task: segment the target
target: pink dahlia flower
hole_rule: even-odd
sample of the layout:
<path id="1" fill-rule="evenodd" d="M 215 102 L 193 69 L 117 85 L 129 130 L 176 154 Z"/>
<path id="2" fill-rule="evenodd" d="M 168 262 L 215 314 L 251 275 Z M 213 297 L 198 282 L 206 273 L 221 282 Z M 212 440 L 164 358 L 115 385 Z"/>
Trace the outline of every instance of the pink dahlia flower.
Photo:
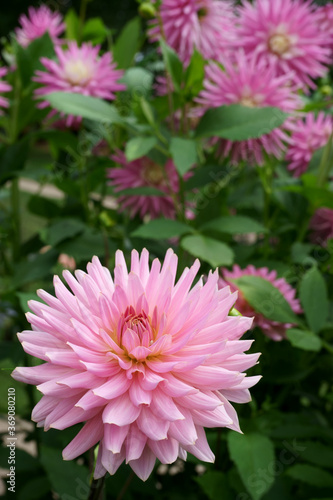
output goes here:
<path id="1" fill-rule="evenodd" d="M 0 93 L 7 92 L 11 91 L 12 87 L 6 82 L 2 80 L 1 79 L 2 77 L 6 75 L 8 71 L 7 68 L 2 67 L 4 68 L 0 68 Z M 1 108 L 7 108 L 9 107 L 9 103 L 8 99 L 0 95 L 0 115 L 3 114 L 1 110 Z"/>
<path id="2" fill-rule="evenodd" d="M 276 76 L 273 68 L 266 67 L 262 62 L 258 62 L 253 58 L 248 59 L 241 50 L 235 54 L 233 61 L 226 59 L 223 64 L 224 70 L 218 64 L 210 63 L 206 68 L 206 76 L 204 82 L 204 88 L 197 100 L 205 109 L 238 103 L 251 108 L 273 106 L 287 112 L 291 112 L 301 105 L 300 99 L 294 91 L 288 84 L 289 80 L 289 75 Z M 237 163 L 241 160 L 259 164 L 263 164 L 263 150 L 279 158 L 285 148 L 284 141 L 288 141 L 288 136 L 281 128 L 277 128 L 259 138 L 238 142 L 223 140 L 219 141 L 219 151 L 224 157 L 230 154 L 232 163 Z"/>
<path id="3" fill-rule="evenodd" d="M 31 415 L 38 427 L 64 429 L 81 422 L 86 422 L 81 430 L 62 452 L 65 460 L 75 459 L 99 442 L 99 449 L 94 478 L 102 477 L 107 472 L 114 474 L 122 462 L 126 461 L 137 475 L 144 480 L 150 475 L 157 457 L 162 463 L 172 463 L 179 457 L 185 460 L 187 451 L 204 461 L 212 462 L 215 458 L 206 440 L 204 427 L 226 427 L 240 431 L 236 412 L 230 402 L 245 403 L 251 400 L 249 390 L 261 377 L 246 377 L 244 371 L 256 364 L 259 354 L 245 354 L 253 340 L 239 340 L 245 331 L 251 327 L 252 318 L 227 316 L 238 295 L 231 293 L 228 287 L 217 290 L 218 273 L 210 274 L 204 286 L 201 279 L 190 289 L 200 265 L 197 260 L 190 269 L 185 270 L 176 284 L 177 256 L 168 249 L 162 268 L 159 260 L 155 258 L 149 270 L 149 252 L 143 249 L 141 256 L 133 250 L 129 274 L 122 252 L 117 251 L 114 282 L 109 272 L 96 257 L 88 264 L 87 273 L 76 271 L 76 280 L 68 270 L 63 275 L 72 292 L 56 276 L 54 282 L 56 297 L 40 289 L 38 294 L 47 305 L 36 301 L 28 302 L 32 312 L 26 315 L 34 330 L 20 333 L 19 338 L 26 352 L 46 362 L 38 366 L 14 369 L 13 378 L 36 386 L 44 394 Z"/>
<path id="4" fill-rule="evenodd" d="M 330 63 L 330 51 L 327 47 L 327 38 L 318 25 L 318 12 L 310 0 L 256 0 L 253 4 L 245 0 L 239 10 L 239 44 L 243 47 L 247 54 L 253 54 L 272 66 L 279 75 L 284 74 L 290 75 L 291 70 L 295 82 L 314 88 L 315 86 L 312 80 L 322 76 L 328 71 L 325 65 Z"/>
<path id="5" fill-rule="evenodd" d="M 270 282 L 276 289 L 280 291 L 289 304 L 292 310 L 297 314 L 302 312 L 299 300 L 295 298 L 296 290 L 289 285 L 284 278 L 277 278 L 277 271 L 269 271 L 267 267 L 259 268 L 250 265 L 243 269 L 235 264 L 231 272 L 226 269 L 222 269 L 222 277 L 219 282 L 219 286 L 223 287 L 229 285 L 233 292 L 237 290 L 237 285 L 230 280 L 239 278 L 243 276 L 251 275 L 260 277 Z M 285 331 L 294 325 L 285 323 L 285 324 L 270 320 L 254 310 L 250 304 L 246 300 L 238 289 L 238 298 L 234 307 L 242 314 L 248 316 L 254 316 L 253 327 L 257 326 L 261 328 L 264 334 L 277 342 L 285 338 Z"/>
<path id="6" fill-rule="evenodd" d="M 288 169 L 293 172 L 294 176 L 297 177 L 301 176 L 307 169 L 310 161 L 314 152 L 320 148 L 326 145 L 333 131 L 333 118 L 320 111 L 316 117 L 313 113 L 307 113 L 304 120 L 300 119 L 294 123 L 290 121 L 289 126 L 292 132 L 290 143 L 285 160 L 289 162 Z"/>
<path id="7" fill-rule="evenodd" d="M 176 211 L 175 202 L 173 196 L 177 196 L 179 191 L 179 181 L 176 169 L 172 160 L 168 160 L 163 168 L 146 156 L 130 162 L 127 161 L 124 153 L 120 151 L 111 157 L 122 168 L 113 168 L 108 170 L 108 176 L 111 180 L 111 184 L 114 188 L 116 193 L 122 190 L 141 187 L 152 187 L 164 192 L 166 196 L 159 196 L 133 195 L 127 194 L 119 197 L 118 200 L 121 210 L 128 210 L 132 218 L 137 214 L 142 218 L 147 215 L 154 219 L 163 216 L 167 218 L 175 218 Z"/>
<path id="8" fill-rule="evenodd" d="M 333 4 L 326 4 L 317 8 L 318 20 L 319 27 L 321 31 L 324 35 L 326 40 L 326 45 L 333 51 Z"/>
<path id="9" fill-rule="evenodd" d="M 40 37 L 48 32 L 54 43 L 59 42 L 58 38 L 63 32 L 65 28 L 65 24 L 60 13 L 51 11 L 48 6 L 42 4 L 39 8 L 29 7 L 28 12 L 28 16 L 24 15 L 24 14 L 20 16 L 19 21 L 22 27 L 15 30 L 18 43 L 23 47 L 27 46 L 35 39 Z"/>
<path id="10" fill-rule="evenodd" d="M 333 239 L 333 210 L 329 208 L 323 207 L 317 210 L 312 218 L 310 222 L 310 229 L 312 230 L 311 239 L 315 244 L 319 245 L 326 246 L 329 239 Z"/>
<path id="11" fill-rule="evenodd" d="M 79 48 L 76 42 L 70 42 L 66 51 L 57 46 L 55 49 L 58 58 L 58 62 L 52 60 L 47 58 L 40 58 L 47 71 L 37 71 L 33 80 L 43 85 L 35 91 L 35 96 L 40 97 L 53 92 L 69 92 L 111 100 L 115 99 L 115 92 L 126 88 L 123 84 L 118 83 L 118 79 L 123 75 L 123 71 L 115 69 L 116 65 L 112 59 L 112 54 L 108 52 L 99 57 L 100 46 L 93 47 L 90 43 L 84 43 Z M 75 120 L 73 116 L 69 115 L 66 120 L 67 126 L 71 126 L 80 119 Z M 46 107 L 50 104 L 46 100 L 39 104 L 40 108 Z M 52 111 L 50 116 L 56 115 L 56 111 Z"/>
<path id="12" fill-rule="evenodd" d="M 163 34 L 168 45 L 174 49 L 185 64 L 188 64 L 195 48 L 207 59 L 219 59 L 222 53 L 225 53 L 227 49 L 231 47 L 234 40 L 235 24 L 235 16 L 232 2 L 228 0 L 162 0 L 160 8 L 160 18 L 163 28 Z M 153 20 L 153 25 L 149 33 L 152 41 L 156 41 L 161 36 L 161 27 L 158 20 Z"/>

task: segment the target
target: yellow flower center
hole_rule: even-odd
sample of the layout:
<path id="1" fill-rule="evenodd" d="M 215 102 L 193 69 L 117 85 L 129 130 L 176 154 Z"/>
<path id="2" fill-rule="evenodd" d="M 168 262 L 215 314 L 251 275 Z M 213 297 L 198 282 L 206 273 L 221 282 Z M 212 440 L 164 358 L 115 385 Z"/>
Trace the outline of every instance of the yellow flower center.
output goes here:
<path id="1" fill-rule="evenodd" d="M 246 96 L 245 96 L 240 100 L 240 104 L 247 107 L 252 108 L 257 107 L 257 103 L 254 97 Z"/>
<path id="2" fill-rule="evenodd" d="M 70 61 L 66 63 L 65 68 L 65 72 L 66 78 L 70 83 L 74 85 L 83 84 L 90 80 L 93 74 L 92 70 L 90 65 L 81 60 L 74 61 Z"/>
<path id="3" fill-rule="evenodd" d="M 159 186 L 165 182 L 165 178 L 163 170 L 161 166 L 155 163 L 151 162 L 147 163 L 143 171 L 143 177 L 146 182 L 153 185 L 154 186 Z"/>
<path id="4" fill-rule="evenodd" d="M 268 44 L 270 51 L 278 55 L 282 55 L 289 51 L 291 44 L 290 38 L 286 35 L 281 33 L 276 33 L 269 38 Z"/>

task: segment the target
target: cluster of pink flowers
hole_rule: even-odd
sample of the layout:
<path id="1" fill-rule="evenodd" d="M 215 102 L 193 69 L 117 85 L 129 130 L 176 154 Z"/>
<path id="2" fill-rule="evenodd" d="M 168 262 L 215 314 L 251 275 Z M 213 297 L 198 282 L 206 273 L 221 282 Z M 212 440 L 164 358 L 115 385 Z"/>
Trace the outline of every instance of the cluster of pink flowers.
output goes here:
<path id="1" fill-rule="evenodd" d="M 166 254 L 163 266 L 156 258 L 149 270 L 149 253 L 144 249 L 140 257 L 136 251 L 132 251 L 131 270 L 129 274 L 122 252 L 117 252 L 113 281 L 109 271 L 101 265 L 96 256 L 87 268 L 87 273 L 76 271 L 76 280 L 67 269 L 63 275 L 72 293 L 57 276 L 54 281 L 56 297 L 40 289 L 38 294 L 45 303 L 30 301 L 29 306 L 33 312 L 26 315 L 34 330 L 21 332 L 19 338 L 26 352 L 44 361 L 40 366 L 16 368 L 12 376 L 17 380 L 36 385 L 43 396 L 33 411 L 32 417 L 39 427 L 64 429 L 80 422 L 86 422 L 81 430 L 63 451 L 64 460 L 70 460 L 77 457 L 99 442 L 99 449 L 94 476 L 98 479 L 108 472 L 113 475 L 124 460 L 143 481 L 149 477 L 157 458 L 164 464 L 172 463 L 179 457 L 185 460 L 187 451 L 207 463 L 215 460 L 206 438 L 204 427 L 226 427 L 240 432 L 237 414 L 230 402 L 245 403 L 251 400 L 249 390 L 259 380 L 258 376 L 246 377 L 244 371 L 256 364 L 259 354 L 245 354 L 253 340 L 240 340 L 242 335 L 251 327 L 252 318 L 228 316 L 237 298 L 227 286 L 218 291 L 218 273 L 210 274 L 205 284 L 200 280 L 190 289 L 200 265 L 197 260 L 190 269 L 186 268 L 176 284 L 177 256 L 170 249 Z"/>
<path id="2" fill-rule="evenodd" d="M 278 278 L 275 270 L 269 271 L 267 267 L 256 268 L 252 265 L 247 266 L 244 270 L 237 265 L 235 265 L 232 270 L 222 269 L 222 277 L 219 281 L 219 285 L 222 287 L 229 285 L 233 292 L 237 290 L 237 285 L 231 280 L 250 275 L 260 277 L 268 281 L 282 294 L 289 304 L 291 308 L 296 314 L 300 314 L 302 311 L 299 301 L 295 296 L 297 291 L 291 287 L 284 278 Z M 269 319 L 254 310 L 250 304 L 245 299 L 240 290 L 238 290 L 238 298 L 234 307 L 242 314 L 248 316 L 254 316 L 253 327 L 257 326 L 270 338 L 276 341 L 284 340 L 286 330 L 292 326 L 291 324 L 277 322 Z"/>

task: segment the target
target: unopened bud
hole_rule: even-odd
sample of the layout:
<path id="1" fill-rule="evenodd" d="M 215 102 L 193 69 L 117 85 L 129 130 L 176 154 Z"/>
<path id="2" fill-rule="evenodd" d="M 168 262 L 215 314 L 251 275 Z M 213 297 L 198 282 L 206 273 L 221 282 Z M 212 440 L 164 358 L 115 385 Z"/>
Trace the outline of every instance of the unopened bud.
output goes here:
<path id="1" fill-rule="evenodd" d="M 154 5 L 149 2 L 143 2 L 139 7 L 139 13 L 143 18 L 148 19 L 154 18 L 156 15 L 156 9 Z"/>

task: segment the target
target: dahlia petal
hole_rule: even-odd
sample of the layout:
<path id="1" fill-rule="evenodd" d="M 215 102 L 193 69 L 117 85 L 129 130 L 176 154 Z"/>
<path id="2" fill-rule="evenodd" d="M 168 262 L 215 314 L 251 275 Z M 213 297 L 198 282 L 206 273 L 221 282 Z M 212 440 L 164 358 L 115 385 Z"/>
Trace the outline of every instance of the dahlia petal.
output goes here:
<path id="1" fill-rule="evenodd" d="M 170 424 L 168 420 L 160 418 L 159 416 L 155 416 L 155 414 L 148 408 L 143 407 L 137 421 L 138 428 L 151 440 L 158 440 L 167 439 L 168 431 Z"/>
<path id="2" fill-rule="evenodd" d="M 102 450 L 102 455 L 101 462 L 104 468 L 112 475 L 114 475 L 126 457 L 124 448 L 118 453 L 115 454 L 111 452 L 113 451 L 107 450 L 103 445 Z"/>
<path id="3" fill-rule="evenodd" d="M 103 446 L 108 450 L 115 454 L 120 453 L 123 444 L 127 436 L 130 427 L 129 425 L 119 426 L 111 424 L 104 424 L 104 431 Z"/>
<path id="4" fill-rule="evenodd" d="M 150 475 L 154 467 L 156 460 L 155 456 L 147 446 L 146 446 L 140 458 L 139 459 L 130 461 L 129 464 L 132 469 L 135 473 L 141 480 L 146 481 Z"/>
<path id="5" fill-rule="evenodd" d="M 149 440 L 148 445 L 151 450 L 154 454 L 162 463 L 167 464 L 173 463 L 177 459 L 179 451 L 179 444 L 174 438 L 169 438 L 161 441 L 157 441 Z"/>
<path id="6" fill-rule="evenodd" d="M 129 432 L 126 439 L 126 463 L 132 460 L 136 460 L 140 458 L 147 442 L 147 436 L 141 432 L 138 428 L 135 423 L 130 426 Z"/>
<path id="7" fill-rule="evenodd" d="M 86 423 L 83 427 L 75 437 L 66 447 L 63 451 L 62 455 L 64 460 L 71 460 L 78 457 L 93 446 L 102 438 L 103 434 L 103 424 L 100 418 L 100 415 L 97 415 Z"/>
<path id="8" fill-rule="evenodd" d="M 108 403 L 103 412 L 103 422 L 106 423 L 118 425 L 125 425 L 130 424 L 136 420 L 140 414 L 141 408 L 137 407 L 133 405 L 127 393 L 118 398 Z"/>
<path id="9" fill-rule="evenodd" d="M 200 460 L 207 462 L 214 463 L 215 457 L 208 444 L 205 433 L 202 427 L 196 426 L 196 430 L 198 437 L 194 445 L 182 445 L 183 448 L 190 453 L 195 456 Z"/>

